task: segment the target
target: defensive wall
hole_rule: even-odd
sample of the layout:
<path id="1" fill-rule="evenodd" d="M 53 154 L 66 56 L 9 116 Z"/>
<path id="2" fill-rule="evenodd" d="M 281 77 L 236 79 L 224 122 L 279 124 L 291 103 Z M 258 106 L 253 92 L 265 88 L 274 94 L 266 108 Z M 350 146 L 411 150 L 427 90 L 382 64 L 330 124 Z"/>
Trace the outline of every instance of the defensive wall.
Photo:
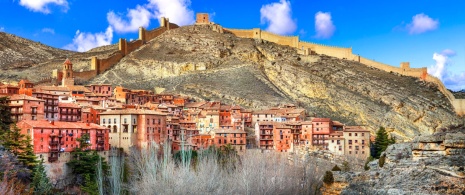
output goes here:
<path id="1" fill-rule="evenodd" d="M 326 55 L 342 59 L 356 61 L 362 64 L 379 69 L 384 71 L 396 73 L 401 75 L 419 78 L 428 82 L 435 83 L 440 91 L 449 99 L 454 108 L 456 113 L 461 116 L 465 115 L 465 99 L 456 99 L 452 93 L 448 90 L 440 80 L 428 74 L 426 67 L 418 68 L 410 68 L 409 62 L 401 62 L 400 67 L 396 67 L 368 59 L 352 53 L 352 48 L 347 48 L 331 46 L 302 41 L 300 41 L 298 36 L 283 36 L 264 31 L 258 28 L 250 29 L 240 29 L 224 28 L 224 31 L 234 34 L 238 37 L 245 38 L 262 39 L 271 42 L 296 48 L 298 53 L 303 55 L 320 54 Z"/>
<path id="2" fill-rule="evenodd" d="M 159 36 L 168 30 L 178 28 L 179 26 L 175 24 L 169 22 L 169 19 L 162 17 L 160 21 L 160 27 L 152 30 L 147 30 L 141 26 L 139 29 L 139 38 L 136 40 L 128 42 L 126 39 L 119 39 L 118 46 L 118 50 L 113 53 L 106 58 L 100 58 L 100 59 L 95 56 L 91 57 L 91 65 L 90 70 L 86 71 L 77 72 L 73 70 L 73 74 L 76 79 L 80 79 L 86 81 L 91 79 L 107 70 L 120 61 L 123 57 L 136 50 L 149 41 Z M 58 70 L 53 70 L 52 74 L 52 78 L 58 81 L 62 81 L 62 72 Z M 42 81 L 48 79 L 48 78 L 40 80 Z"/>

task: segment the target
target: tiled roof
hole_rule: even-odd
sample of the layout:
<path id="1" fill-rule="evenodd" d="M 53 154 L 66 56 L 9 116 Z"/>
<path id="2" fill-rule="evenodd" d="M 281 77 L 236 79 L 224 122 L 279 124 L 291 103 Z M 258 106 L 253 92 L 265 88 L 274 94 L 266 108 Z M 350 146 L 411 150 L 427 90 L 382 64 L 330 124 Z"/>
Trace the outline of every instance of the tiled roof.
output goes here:
<path id="1" fill-rule="evenodd" d="M 258 124 L 261 125 L 274 125 L 274 122 L 272 121 L 259 121 Z"/>
<path id="2" fill-rule="evenodd" d="M 108 129 L 104 127 L 93 123 L 74 122 L 70 122 L 54 121 L 53 124 L 49 121 L 45 120 L 23 120 L 19 122 L 18 123 L 19 126 L 21 123 L 27 124 L 33 127 L 38 128 L 65 128 L 84 129 Z"/>
<path id="3" fill-rule="evenodd" d="M 371 131 L 367 130 L 360 126 L 345 126 L 344 131 L 345 132 L 369 132 Z"/>
<path id="4" fill-rule="evenodd" d="M 246 133 L 246 132 L 242 130 L 228 129 L 217 129 L 213 130 L 216 134 L 223 133 Z"/>
<path id="5" fill-rule="evenodd" d="M 60 102 L 58 105 L 58 107 L 74 108 L 81 108 L 78 104 L 72 103 L 66 103 Z"/>
<path id="6" fill-rule="evenodd" d="M 100 113 L 100 115 L 118 115 L 133 114 L 138 115 L 142 114 L 149 115 L 165 115 L 167 114 L 156 111 L 152 110 L 134 109 L 125 109 L 123 110 L 110 110 Z"/>
<path id="7" fill-rule="evenodd" d="M 312 122 L 329 122 L 332 120 L 329 118 L 314 118 L 313 117 Z"/>
<path id="8" fill-rule="evenodd" d="M 16 94 L 12 95 L 9 99 L 10 100 L 25 100 L 38 101 L 43 101 L 41 102 L 45 101 L 31 96 L 29 96 L 22 94 Z"/>
<path id="9" fill-rule="evenodd" d="M 72 65 L 72 62 L 67 58 L 64 63 L 66 65 Z"/>

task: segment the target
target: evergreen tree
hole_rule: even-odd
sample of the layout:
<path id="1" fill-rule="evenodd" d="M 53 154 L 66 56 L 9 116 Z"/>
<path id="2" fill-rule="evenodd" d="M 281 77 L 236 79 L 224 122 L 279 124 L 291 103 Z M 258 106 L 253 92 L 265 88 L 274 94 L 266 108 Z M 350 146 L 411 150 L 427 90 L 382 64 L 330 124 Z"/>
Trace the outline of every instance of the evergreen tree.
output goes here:
<path id="1" fill-rule="evenodd" d="M 99 195 L 99 188 L 97 183 L 96 180 L 91 179 L 91 175 L 87 174 L 84 174 L 85 184 L 81 186 L 81 190 L 89 195 Z"/>
<path id="2" fill-rule="evenodd" d="M 33 146 L 31 143 L 32 141 L 30 137 L 23 134 L 21 134 L 20 130 L 15 124 L 10 130 L 5 132 L 1 137 L 0 135 L 0 140 L 3 145 L 7 151 L 11 152 L 13 155 L 17 157 L 18 161 L 32 171 L 37 163 L 36 157 L 34 153 Z"/>
<path id="3" fill-rule="evenodd" d="M 43 195 L 51 194 L 52 186 L 46 174 L 44 165 L 43 164 L 43 160 L 35 167 L 34 172 L 34 174 L 31 185 L 34 191 L 34 194 L 40 195 L 45 194 Z"/>
<path id="4" fill-rule="evenodd" d="M 374 143 L 373 146 L 373 151 L 372 156 L 375 158 L 379 158 L 382 152 L 384 152 L 388 146 L 389 145 L 395 143 L 395 139 L 392 137 L 393 138 L 389 138 L 389 136 L 384 127 L 380 127 L 376 134 L 376 138 Z"/>
<path id="5" fill-rule="evenodd" d="M 79 143 L 79 147 L 75 148 L 75 150 L 71 153 L 72 159 L 66 164 L 71 167 L 72 172 L 75 176 L 83 178 L 87 175 L 89 176 L 91 181 L 96 181 L 96 170 L 100 157 L 96 151 L 89 150 L 88 148 L 91 144 L 90 143 L 90 138 L 88 134 L 84 134 L 81 138 L 76 139 Z M 108 170 L 108 165 L 104 162 L 102 162 L 102 167 L 104 173 Z"/>
<path id="6" fill-rule="evenodd" d="M 0 135 L 3 135 L 4 132 L 8 131 L 8 130 L 10 126 L 13 122 L 11 118 L 11 113 L 10 108 L 8 105 L 8 97 L 0 97 Z"/>

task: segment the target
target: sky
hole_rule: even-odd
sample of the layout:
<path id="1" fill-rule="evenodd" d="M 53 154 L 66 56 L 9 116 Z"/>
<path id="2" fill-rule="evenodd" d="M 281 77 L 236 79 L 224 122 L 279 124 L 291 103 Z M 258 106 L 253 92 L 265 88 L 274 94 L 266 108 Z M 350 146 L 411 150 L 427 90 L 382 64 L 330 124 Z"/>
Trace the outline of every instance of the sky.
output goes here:
<path id="1" fill-rule="evenodd" d="M 424 0 L 420 1 L 396 0 L 387 1 L 357 0 L 350 1 L 338 0 L 220 0 L 88 0 L 0 0 L 0 31 L 13 34 L 59 48 L 77 51 L 86 51 L 94 47 L 117 43 L 119 38 L 138 39 L 138 28 L 142 26 L 151 29 L 159 27 L 158 19 L 163 16 L 168 17 L 170 21 L 179 25 L 189 25 L 194 23 L 196 12 L 209 13 L 211 20 L 225 27 L 243 29 L 260 28 L 277 34 L 299 36 L 301 40 L 328 45 L 344 47 L 352 47 L 353 53 L 377 61 L 395 66 L 405 61 L 410 62 L 411 67 L 427 67 L 430 74 L 441 79 L 448 88 L 454 90 L 465 89 L 465 12 L 463 12 L 465 1 L 457 0 Z"/>

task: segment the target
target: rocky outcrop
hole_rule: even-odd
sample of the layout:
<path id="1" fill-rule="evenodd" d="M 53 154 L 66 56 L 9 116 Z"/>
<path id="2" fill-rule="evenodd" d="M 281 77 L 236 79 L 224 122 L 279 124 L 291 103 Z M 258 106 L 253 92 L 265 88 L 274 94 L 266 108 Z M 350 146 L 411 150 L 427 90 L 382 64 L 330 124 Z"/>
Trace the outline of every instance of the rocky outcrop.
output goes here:
<path id="1" fill-rule="evenodd" d="M 407 143 L 395 144 L 388 147 L 386 151 L 382 154 L 385 158 L 384 166 L 380 168 L 378 159 L 369 163 L 370 170 L 365 172 L 353 173 L 334 173 L 339 178 L 346 178 L 337 181 L 349 183 L 348 187 L 342 191 L 342 194 L 465 194 L 465 130 L 453 132 L 444 132 L 426 136 L 422 136 L 415 138 L 413 142 Z"/>
<path id="2" fill-rule="evenodd" d="M 441 128 L 464 123 L 464 119 L 456 116 L 451 104 L 435 85 L 412 77 L 403 76 L 368 67 L 357 62 L 338 59 L 322 55 L 303 56 L 298 54 L 294 48 L 279 45 L 261 40 L 238 38 L 231 34 L 213 32 L 207 25 L 183 27 L 166 32 L 125 57 L 116 65 L 90 82 L 111 83 L 127 87 L 153 90 L 156 87 L 204 100 L 219 100 L 252 108 L 275 106 L 282 103 L 293 103 L 306 108 L 309 114 L 324 117 L 330 117 L 348 124 L 366 125 L 370 130 L 376 130 L 383 125 L 400 140 L 410 140 L 416 135 L 428 135 Z"/>

